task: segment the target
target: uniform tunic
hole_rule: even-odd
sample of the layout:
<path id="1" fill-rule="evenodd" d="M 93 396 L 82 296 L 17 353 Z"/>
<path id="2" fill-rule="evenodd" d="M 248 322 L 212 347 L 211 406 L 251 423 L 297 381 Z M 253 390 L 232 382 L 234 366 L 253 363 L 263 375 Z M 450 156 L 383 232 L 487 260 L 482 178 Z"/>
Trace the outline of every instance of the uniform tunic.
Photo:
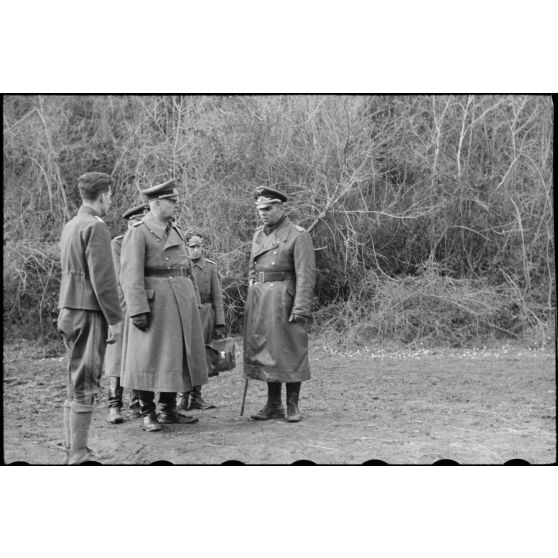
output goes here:
<path id="1" fill-rule="evenodd" d="M 200 314 L 204 336 L 205 343 L 209 343 L 213 340 L 214 330 L 216 325 L 225 325 L 224 309 L 221 285 L 215 262 L 202 257 L 193 263 L 193 270 L 200 295 L 202 305 L 200 309 Z"/>
<path id="2" fill-rule="evenodd" d="M 204 342 L 199 311 L 199 295 L 191 274 L 191 264 L 183 236 L 177 226 L 173 224 L 167 234 L 164 225 L 157 220 L 152 213 L 148 213 L 126 233 L 122 246 L 120 281 L 124 295 L 127 311 L 124 325 L 121 382 L 123 386 L 139 390 L 163 392 L 181 392 L 190 390 L 192 386 L 207 383 L 207 369 Z M 162 269 L 184 267 L 191 276 L 165 277 L 148 276 L 144 271 L 148 268 Z M 149 326 L 145 332 L 135 327 L 129 317 L 149 312 Z"/>
<path id="3" fill-rule="evenodd" d="M 64 226 L 60 240 L 62 276 L 58 306 L 61 310 L 58 319 L 58 329 L 62 335 L 69 356 L 68 377 L 68 398 L 83 404 L 91 404 L 94 397 L 99 391 L 106 346 L 107 324 L 115 325 L 123 318 L 118 298 L 116 277 L 111 254 L 109 229 L 96 212 L 90 207 L 82 206 L 75 217 Z"/>
<path id="4" fill-rule="evenodd" d="M 271 382 L 298 382 L 310 379 L 307 326 L 301 323 L 288 322 L 291 312 L 310 318 L 312 297 L 315 281 L 315 259 L 313 245 L 309 233 L 286 218 L 275 231 L 266 236 L 263 227 L 257 228 L 253 238 L 250 262 L 250 284 L 247 297 L 244 326 L 244 373 L 246 377 Z M 257 272 L 272 272 L 281 271 L 290 272 L 293 276 L 283 281 L 259 282 Z"/>

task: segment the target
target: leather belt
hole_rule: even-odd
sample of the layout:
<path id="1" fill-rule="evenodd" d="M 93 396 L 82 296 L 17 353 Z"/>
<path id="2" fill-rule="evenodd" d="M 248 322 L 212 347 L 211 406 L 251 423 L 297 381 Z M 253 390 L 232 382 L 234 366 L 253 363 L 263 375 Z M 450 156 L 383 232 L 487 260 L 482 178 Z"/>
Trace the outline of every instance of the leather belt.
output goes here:
<path id="1" fill-rule="evenodd" d="M 190 275 L 189 270 L 184 267 L 180 267 L 176 268 L 145 268 L 144 273 L 144 277 L 189 277 Z"/>
<path id="2" fill-rule="evenodd" d="M 294 272 L 288 271 L 260 271 L 254 273 L 254 281 L 261 282 L 282 281 L 295 278 Z"/>

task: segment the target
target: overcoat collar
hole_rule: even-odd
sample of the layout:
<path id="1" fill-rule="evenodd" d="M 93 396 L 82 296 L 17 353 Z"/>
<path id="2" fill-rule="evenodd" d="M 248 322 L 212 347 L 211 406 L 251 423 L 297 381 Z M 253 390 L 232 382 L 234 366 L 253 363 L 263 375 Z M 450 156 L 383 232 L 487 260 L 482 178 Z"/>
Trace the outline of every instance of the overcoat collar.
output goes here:
<path id="1" fill-rule="evenodd" d="M 175 224 L 173 221 L 168 237 L 166 233 L 166 226 L 162 223 L 149 211 L 142 220 L 143 222 L 154 236 L 161 240 L 165 240 L 163 251 L 172 246 L 182 245 L 184 241 Z"/>
<path id="2" fill-rule="evenodd" d="M 284 242 L 287 238 L 289 233 L 291 223 L 288 216 L 277 229 L 268 235 L 264 234 L 263 227 L 260 231 L 256 233 L 254 241 L 254 252 L 253 256 L 254 258 L 272 249 L 277 248 L 279 240 Z"/>
<path id="3" fill-rule="evenodd" d="M 142 219 L 143 222 L 154 236 L 155 236 L 159 239 L 163 239 L 165 235 L 166 226 L 162 223 L 149 211 Z"/>

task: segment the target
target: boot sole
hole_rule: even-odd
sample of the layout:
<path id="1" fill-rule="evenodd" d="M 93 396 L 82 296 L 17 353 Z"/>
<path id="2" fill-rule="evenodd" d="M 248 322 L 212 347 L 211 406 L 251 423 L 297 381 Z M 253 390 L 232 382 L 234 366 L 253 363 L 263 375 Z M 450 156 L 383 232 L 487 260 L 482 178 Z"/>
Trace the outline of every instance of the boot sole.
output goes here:
<path id="1" fill-rule="evenodd" d="M 197 410 L 203 410 L 214 409 L 218 408 L 214 405 L 208 405 L 206 406 L 197 406 L 193 407 L 191 406 L 187 409 L 188 411 Z"/>
<path id="2" fill-rule="evenodd" d="M 285 418 L 284 414 L 282 415 L 275 415 L 266 417 L 255 415 L 251 416 L 251 419 L 263 421 L 273 419 L 281 419 Z"/>

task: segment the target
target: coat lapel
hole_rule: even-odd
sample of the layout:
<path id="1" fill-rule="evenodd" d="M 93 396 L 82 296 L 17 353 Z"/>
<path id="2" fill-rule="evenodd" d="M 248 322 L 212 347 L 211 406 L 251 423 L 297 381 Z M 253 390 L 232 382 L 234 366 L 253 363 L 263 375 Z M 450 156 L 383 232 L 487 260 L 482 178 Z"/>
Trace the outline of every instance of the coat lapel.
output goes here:
<path id="1" fill-rule="evenodd" d="M 183 245 L 184 241 L 182 237 L 179 233 L 175 226 L 173 225 L 166 240 L 164 245 L 163 250 L 164 251 L 173 246 Z"/>
<path id="2" fill-rule="evenodd" d="M 264 253 L 277 247 L 278 243 L 275 234 L 275 232 L 267 236 L 265 234 L 263 230 L 256 234 L 254 241 L 253 252 L 253 259 Z"/>

